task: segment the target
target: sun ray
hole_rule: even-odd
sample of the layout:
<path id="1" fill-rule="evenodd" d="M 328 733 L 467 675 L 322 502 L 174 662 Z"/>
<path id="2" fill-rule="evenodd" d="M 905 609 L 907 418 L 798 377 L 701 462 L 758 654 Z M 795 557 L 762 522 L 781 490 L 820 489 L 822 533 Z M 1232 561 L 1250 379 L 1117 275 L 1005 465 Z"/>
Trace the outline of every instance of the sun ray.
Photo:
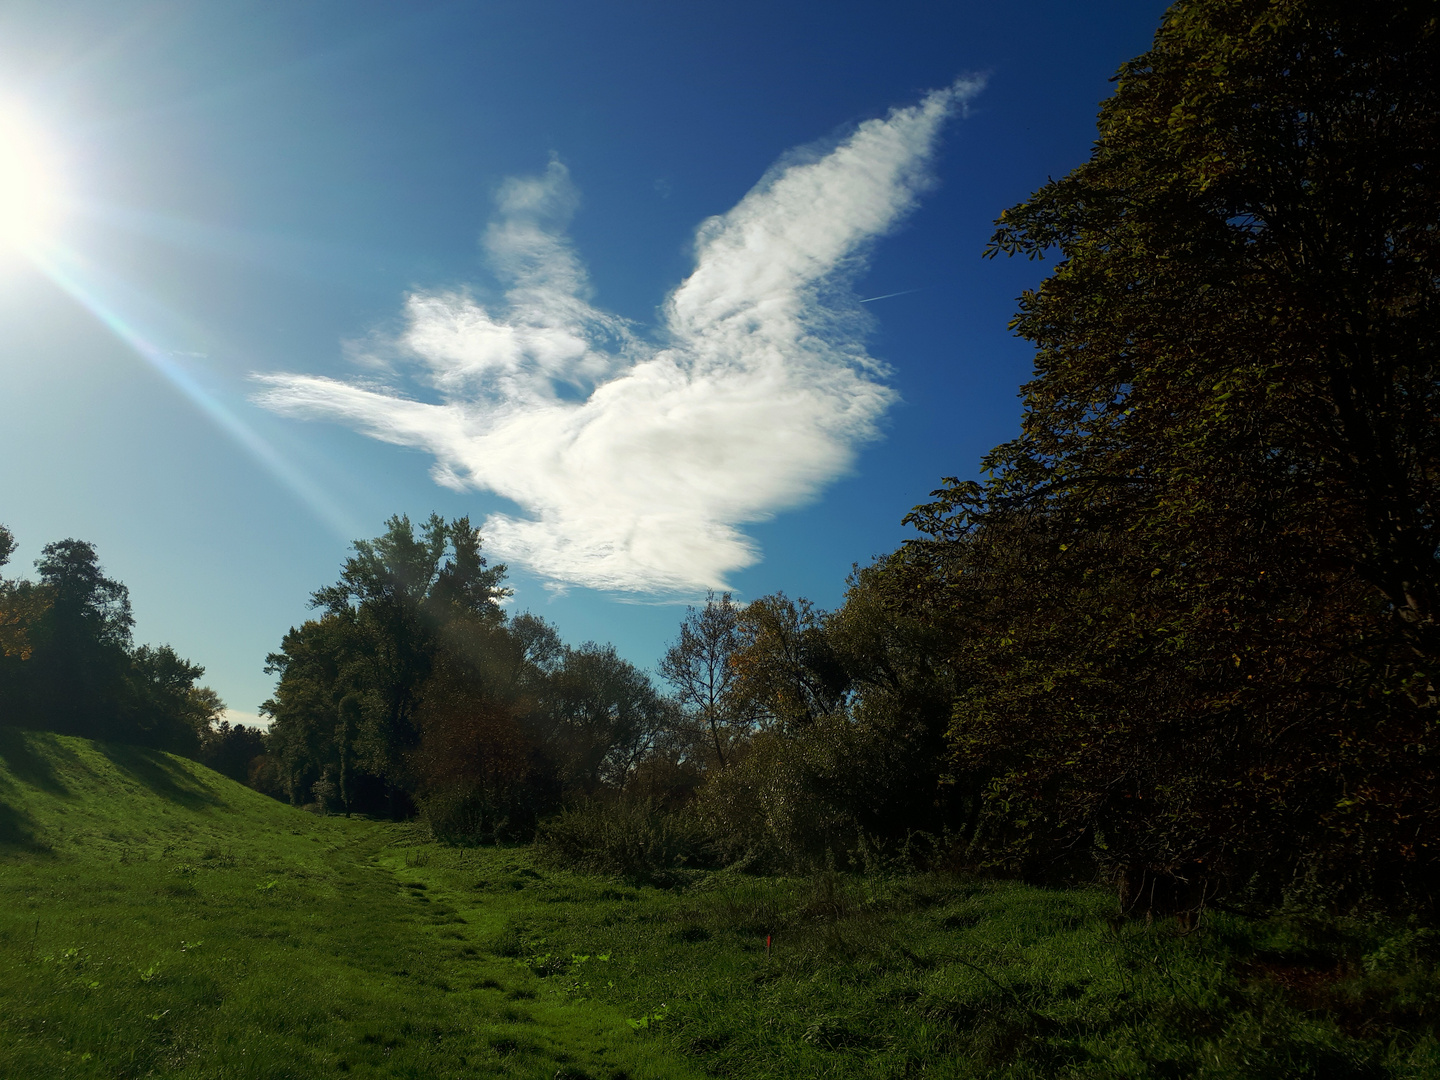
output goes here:
<path id="1" fill-rule="evenodd" d="M 89 312 L 237 444 L 341 539 L 358 535 L 358 526 L 322 489 L 302 473 L 190 373 L 171 352 L 159 347 L 133 317 L 127 317 L 109 297 L 99 279 L 102 275 L 75 253 L 53 243 L 37 246 L 30 254 L 36 266 L 54 283 Z"/>

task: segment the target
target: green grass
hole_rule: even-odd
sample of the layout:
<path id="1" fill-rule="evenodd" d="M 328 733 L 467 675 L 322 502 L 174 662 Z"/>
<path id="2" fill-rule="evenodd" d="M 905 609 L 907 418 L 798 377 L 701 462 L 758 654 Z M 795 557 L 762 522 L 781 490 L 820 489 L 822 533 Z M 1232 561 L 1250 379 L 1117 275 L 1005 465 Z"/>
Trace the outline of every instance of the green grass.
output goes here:
<path id="1" fill-rule="evenodd" d="M 0 1077 L 658 1077 L 1440 1077 L 1433 933 L 1421 926 L 1208 917 L 1196 933 L 1115 920 L 1109 896 L 947 876 L 762 878 L 695 872 L 668 890 L 554 870 L 527 848 L 450 848 L 431 843 L 417 827 L 315 816 L 280 805 L 191 763 L 160 754 L 0 728 Z"/>
<path id="2" fill-rule="evenodd" d="M 471 941 L 535 974 L 534 992 L 556 1002 L 595 1000 L 620 1004 L 633 1020 L 650 1020 L 638 1035 L 686 1056 L 713 1075 L 762 1078 L 823 1077 L 1440 1077 L 1440 1045 L 1432 1035 L 1440 987 L 1426 959 L 1426 932 L 1391 926 L 1255 922 L 1215 915 L 1196 932 L 1114 919 L 1114 898 L 1098 891 L 1055 891 L 948 875 L 856 878 L 833 874 L 786 880 L 697 872 L 683 889 L 662 890 L 547 870 L 528 850 L 464 849 L 418 844 L 409 850 L 404 874 L 416 899 L 465 919 Z"/>
<path id="3" fill-rule="evenodd" d="M 390 846 L 406 834 L 395 825 L 310 815 L 281 805 L 190 762 L 157 753 L 0 729 L 0 1078 L 161 1076 L 223 1078 L 558 1076 L 665 1078 L 692 1075 L 687 1064 L 636 1038 L 617 1005 L 554 1008 L 551 999 L 532 996 L 533 975 L 468 946 L 468 928 L 439 903 L 422 904 L 394 873 L 404 862 Z"/>

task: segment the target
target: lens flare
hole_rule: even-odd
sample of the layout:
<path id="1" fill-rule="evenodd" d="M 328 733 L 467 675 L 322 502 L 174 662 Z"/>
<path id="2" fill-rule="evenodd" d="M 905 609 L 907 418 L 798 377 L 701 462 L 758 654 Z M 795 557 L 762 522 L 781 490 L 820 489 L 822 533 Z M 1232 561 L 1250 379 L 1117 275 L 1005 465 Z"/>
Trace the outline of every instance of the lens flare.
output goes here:
<path id="1" fill-rule="evenodd" d="M 129 304 L 118 299 L 126 293 L 117 280 L 76 252 L 55 241 L 32 253 L 33 262 L 51 281 L 82 306 L 186 398 L 220 430 L 230 437 L 338 537 L 346 539 L 360 534 L 361 528 L 326 492 L 278 452 L 215 393 L 204 386 L 177 358 L 177 354 L 156 344 L 154 332 L 142 328 L 141 321 L 123 309 L 128 308 L 154 308 L 158 305 L 138 303 L 132 290 Z"/>

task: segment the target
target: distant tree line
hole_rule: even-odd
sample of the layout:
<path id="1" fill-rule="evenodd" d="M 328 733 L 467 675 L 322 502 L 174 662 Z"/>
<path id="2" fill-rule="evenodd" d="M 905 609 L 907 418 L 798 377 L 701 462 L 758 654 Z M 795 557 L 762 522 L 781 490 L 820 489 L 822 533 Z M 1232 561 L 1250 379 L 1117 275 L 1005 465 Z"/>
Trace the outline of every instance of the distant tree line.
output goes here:
<path id="1" fill-rule="evenodd" d="M 296 803 L 316 802 L 329 810 L 406 815 L 420 808 L 440 835 L 476 838 L 523 838 L 567 796 L 589 795 L 630 785 L 666 737 L 672 704 L 656 692 L 649 679 L 607 645 L 565 646 L 551 625 L 529 613 L 506 616 L 503 566 L 488 566 L 477 532 L 465 518 L 447 522 L 434 515 L 417 529 L 406 517 L 392 517 L 383 536 L 356 543 L 337 584 L 317 591 L 311 599 L 320 615 L 288 633 L 267 667 L 279 677 L 274 697 L 263 708 L 273 719 L 268 738 L 268 761 L 276 784 Z"/>
<path id="2" fill-rule="evenodd" d="M 682 811 L 706 822 L 708 858 L 788 867 L 850 850 L 861 837 L 892 842 L 918 829 L 945 829 L 964 799 L 939 782 L 945 767 L 944 737 L 957 687 L 930 630 L 886 609 L 868 571 L 858 576 L 845 609 L 829 615 L 777 593 L 740 607 L 724 594 L 689 612 L 659 668 L 674 693 L 666 695 L 609 645 L 566 646 L 555 629 L 533 613 L 506 614 L 503 566 L 489 566 L 470 520 L 433 517 L 419 526 L 397 515 L 380 538 L 356 542 L 337 583 L 312 594 L 318 616 L 291 630 L 268 662 L 278 687 L 263 708 L 272 718 L 259 785 L 281 790 L 293 801 L 343 813 L 422 814 L 440 836 L 469 841 L 529 838 L 544 820 L 567 806 L 643 801 L 661 811 Z"/>
<path id="3" fill-rule="evenodd" d="M 170 646 L 133 645 L 130 597 L 126 585 L 105 575 L 92 544 L 71 538 L 46 545 L 35 565 L 39 580 L 0 578 L 0 724 L 46 730 L 162 749 L 215 762 L 225 757 L 229 774 L 244 780 L 250 763 L 237 760 L 247 749 L 252 757 L 263 751 L 258 731 L 221 722 L 224 706 L 214 691 L 198 683 L 205 670 L 178 655 Z M 12 532 L 0 525 L 0 567 L 7 564 L 16 547 Z"/>

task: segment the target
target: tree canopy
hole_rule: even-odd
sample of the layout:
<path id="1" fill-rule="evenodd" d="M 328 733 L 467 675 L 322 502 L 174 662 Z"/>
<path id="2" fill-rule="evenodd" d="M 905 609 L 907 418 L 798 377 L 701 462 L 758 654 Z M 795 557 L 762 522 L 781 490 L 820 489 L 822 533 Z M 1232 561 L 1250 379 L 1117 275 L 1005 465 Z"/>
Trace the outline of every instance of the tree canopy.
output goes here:
<path id="1" fill-rule="evenodd" d="M 296 802 L 403 815 L 418 807 L 441 834 L 468 837 L 523 836 L 563 798 L 619 789 L 647 754 L 670 716 L 646 676 L 607 646 L 566 647 L 546 621 L 528 612 L 506 617 L 504 567 L 487 565 L 478 534 L 466 517 L 447 522 L 433 515 L 417 529 L 405 516 L 391 517 L 381 537 L 356 542 L 337 583 L 312 594 L 319 616 L 288 632 L 268 666 L 280 679 L 265 709 L 274 719 L 267 746 L 287 795 Z"/>
<path id="2" fill-rule="evenodd" d="M 1437 820 L 1433 811 L 1437 577 L 1436 482 L 1440 474 L 1437 221 L 1437 22 L 1432 5 L 1405 2 L 1365 7 L 1313 0 L 1181 0 L 1167 14 L 1150 51 L 1122 67 L 1090 160 L 1002 216 L 989 253 L 1061 256 L 1045 283 L 1023 296 L 1014 329 L 1037 346 L 1035 379 L 1025 386 L 1022 434 L 989 454 L 984 483 L 951 481 L 908 519 L 930 537 L 911 546 L 896 568 L 911 607 L 956 619 L 956 658 L 972 684 L 957 700 L 950 734 L 956 767 L 987 782 L 987 858 L 1055 868 L 1081 852 L 1107 862 L 1127 892 L 1195 897 L 1265 878 L 1268 887 L 1369 888 L 1382 878 L 1429 898 L 1435 887 Z"/>
<path id="3" fill-rule="evenodd" d="M 92 543 L 68 538 L 45 545 L 36 566 L 40 580 L 0 579 L 0 722 L 145 745 L 192 755 L 199 751 L 224 709 L 215 692 L 198 684 L 205 669 L 182 658 L 169 646 L 132 646 L 133 619 L 127 586 L 105 574 Z M 14 536 L 0 527 L 0 564 L 14 551 Z"/>

